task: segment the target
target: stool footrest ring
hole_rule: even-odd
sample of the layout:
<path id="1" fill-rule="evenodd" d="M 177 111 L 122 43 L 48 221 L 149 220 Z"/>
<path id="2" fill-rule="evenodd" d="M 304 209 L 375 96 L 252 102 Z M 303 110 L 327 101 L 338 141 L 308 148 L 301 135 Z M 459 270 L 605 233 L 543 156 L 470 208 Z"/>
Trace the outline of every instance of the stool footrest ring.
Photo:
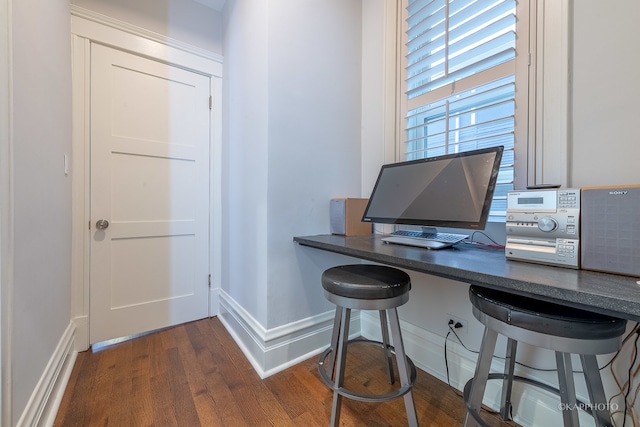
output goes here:
<path id="1" fill-rule="evenodd" d="M 320 356 L 318 364 L 319 371 L 321 378 L 326 385 L 338 394 L 351 399 L 366 402 L 384 402 L 404 395 L 410 391 L 414 385 L 417 373 L 415 366 L 411 359 L 407 355 L 405 358 L 410 371 L 409 376 L 409 384 L 403 386 L 391 392 L 382 394 L 368 394 L 355 392 L 342 387 L 336 387 L 334 382 L 331 377 L 331 373 L 324 369 L 324 360 L 335 350 L 329 346 Z M 350 343 L 359 342 L 367 344 L 376 344 L 383 348 L 386 346 L 381 342 L 358 338 L 347 341 Z M 387 347 L 395 354 L 395 349 L 392 345 Z"/>
<path id="2" fill-rule="evenodd" d="M 468 402 L 473 379 L 472 377 L 465 385 L 463 393 L 463 399 L 464 399 L 467 411 L 481 427 L 490 427 L 480 416 L 479 412 L 471 409 Z M 539 381 L 524 377 L 514 375 L 513 380 L 516 381 L 526 383 L 537 387 L 554 394 L 560 396 L 560 391 L 556 388 L 543 383 Z M 507 375 L 503 373 L 490 373 L 487 380 L 503 380 L 507 379 Z M 584 408 L 584 411 L 593 416 L 592 412 L 588 405 L 578 399 L 576 401 L 579 407 Z"/>

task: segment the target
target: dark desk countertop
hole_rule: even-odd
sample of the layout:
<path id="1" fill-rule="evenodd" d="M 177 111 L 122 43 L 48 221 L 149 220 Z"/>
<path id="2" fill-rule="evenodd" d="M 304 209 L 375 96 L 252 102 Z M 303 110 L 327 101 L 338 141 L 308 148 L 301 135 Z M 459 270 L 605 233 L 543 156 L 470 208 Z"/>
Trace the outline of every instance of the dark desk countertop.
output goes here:
<path id="1" fill-rule="evenodd" d="M 294 241 L 302 245 L 389 265 L 487 287 L 508 291 L 514 293 L 636 321 L 640 321 L 640 278 L 605 273 L 548 266 L 505 259 L 504 250 L 498 249 L 485 249 L 463 244 L 459 244 L 452 248 L 433 250 L 400 245 L 382 243 L 380 235 L 353 236 L 327 235 L 294 237 Z"/>

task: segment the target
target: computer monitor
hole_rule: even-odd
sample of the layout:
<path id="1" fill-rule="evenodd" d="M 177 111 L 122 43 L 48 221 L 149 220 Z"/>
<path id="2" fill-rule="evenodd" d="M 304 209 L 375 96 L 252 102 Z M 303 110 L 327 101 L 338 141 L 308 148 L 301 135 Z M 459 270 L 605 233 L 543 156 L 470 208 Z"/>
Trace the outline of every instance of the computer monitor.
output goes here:
<path id="1" fill-rule="evenodd" d="M 383 165 L 361 221 L 366 222 L 471 229 L 484 229 L 486 224 L 496 183 L 504 146 L 488 148 L 416 160 Z"/>

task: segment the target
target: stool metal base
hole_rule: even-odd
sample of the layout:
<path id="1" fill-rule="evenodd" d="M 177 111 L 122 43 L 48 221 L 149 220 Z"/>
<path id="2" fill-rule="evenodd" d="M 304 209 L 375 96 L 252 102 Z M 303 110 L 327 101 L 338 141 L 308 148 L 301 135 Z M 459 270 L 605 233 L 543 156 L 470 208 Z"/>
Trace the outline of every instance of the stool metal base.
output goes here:
<path id="1" fill-rule="evenodd" d="M 416 376 L 416 369 L 409 357 L 405 354 L 397 311 L 395 307 L 388 307 L 391 302 L 387 301 L 383 310 L 378 302 L 374 305 L 379 309 L 383 340 L 383 343 L 368 341 L 382 346 L 386 353 L 386 365 L 389 383 L 393 384 L 394 380 L 391 356 L 392 352 L 396 354 L 396 359 L 400 381 L 400 388 L 390 393 L 375 396 L 357 393 L 344 388 L 345 362 L 346 362 L 351 308 L 338 305 L 336 309 L 332 338 L 330 347 L 322 353 L 318 365 L 321 377 L 327 386 L 333 390 L 333 400 L 330 426 L 339 426 L 339 421 L 343 396 L 352 399 L 368 402 L 380 402 L 402 396 L 404 400 L 409 426 L 418 427 L 417 415 L 412 393 L 412 389 Z M 395 347 L 389 345 L 389 336 L 387 322 L 387 315 L 391 329 L 391 334 Z M 329 366 L 329 370 L 325 366 L 325 361 L 332 352 L 334 356 Z M 351 305 L 358 301 L 353 299 L 343 302 Z"/>
<path id="2" fill-rule="evenodd" d="M 559 389 L 530 378 L 515 375 L 510 378 L 508 374 L 498 373 L 490 373 L 487 380 L 496 380 L 509 381 L 509 385 L 514 381 L 525 383 L 542 389 L 558 396 L 562 396 Z M 465 385 L 463 391 L 463 398 L 466 403 L 467 414 L 472 417 L 475 422 L 482 427 L 491 427 L 481 417 L 478 410 L 470 409 L 469 400 L 473 379 L 472 377 Z M 508 421 L 507 416 L 510 412 L 511 406 L 510 402 L 507 402 L 507 405 L 501 409 L 501 415 L 504 421 Z M 593 412 L 587 408 L 590 406 L 580 400 L 577 400 L 577 405 L 594 416 Z"/>
<path id="3" fill-rule="evenodd" d="M 409 378 L 409 384 L 403 385 L 398 389 L 388 393 L 380 394 L 367 394 L 355 392 L 342 387 L 336 387 L 332 377 L 333 375 L 333 363 L 329 364 L 330 370 L 325 369 L 325 360 L 334 350 L 329 346 L 321 355 L 318 363 L 319 367 L 319 372 L 323 381 L 327 386 L 343 396 L 355 400 L 366 402 L 384 402 L 402 396 L 410 391 L 414 385 L 417 373 L 415 366 L 411 359 L 407 355 L 405 358 L 410 371 Z M 359 338 L 348 340 L 348 344 L 357 343 L 361 343 L 377 345 L 384 348 L 384 344 L 382 342 Z M 393 346 L 388 346 L 388 349 L 395 355 L 395 350 Z"/>
<path id="4" fill-rule="evenodd" d="M 562 413 L 565 427 L 574 427 L 579 425 L 577 409 L 580 402 L 576 400 L 571 355 L 572 344 L 576 344 L 576 340 L 559 337 L 553 337 L 557 342 L 564 341 L 558 346 L 567 351 L 555 351 L 558 371 L 559 389 L 555 389 L 535 381 L 514 376 L 514 366 L 517 343 L 522 340 L 524 335 L 534 333 L 518 327 L 505 324 L 487 316 L 481 316 L 480 320 L 486 325 L 474 377 L 465 385 L 464 398 L 467 410 L 464 427 L 476 425 L 486 426 L 479 415 L 487 380 L 501 378 L 503 382 L 500 413 L 503 419 L 507 421 L 511 408 L 511 386 L 513 380 L 523 381 L 545 389 L 559 395 L 565 408 Z M 574 346 L 587 354 L 576 351 L 580 356 L 589 395 L 594 409 L 588 411 L 593 417 L 597 427 L 613 426 L 609 411 L 606 410 L 606 401 L 602 382 L 598 369 L 595 353 L 604 348 L 608 350 L 615 344 L 609 339 L 603 340 L 582 340 Z M 497 328 L 501 334 L 507 336 L 508 340 L 504 374 L 488 374 L 496 345 L 498 333 Z M 618 340 L 617 347 L 619 348 L 620 340 Z M 589 407 L 583 404 L 579 407 Z"/>

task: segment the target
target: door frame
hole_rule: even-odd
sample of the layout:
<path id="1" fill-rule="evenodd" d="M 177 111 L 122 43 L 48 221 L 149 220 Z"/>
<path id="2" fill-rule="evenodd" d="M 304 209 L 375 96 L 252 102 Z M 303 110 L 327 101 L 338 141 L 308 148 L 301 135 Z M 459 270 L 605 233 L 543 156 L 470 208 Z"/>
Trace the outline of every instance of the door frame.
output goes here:
<path id="1" fill-rule="evenodd" d="M 89 276 L 90 262 L 90 121 L 90 52 L 92 43 L 98 43 L 182 68 L 210 77 L 212 102 L 213 107 L 210 111 L 210 175 L 209 240 L 211 285 L 209 291 L 209 316 L 218 315 L 221 274 L 221 252 L 221 143 L 222 139 L 221 126 L 222 120 L 221 107 L 223 58 L 216 54 L 157 34 L 115 19 L 76 6 L 71 4 L 72 65 L 72 154 L 71 159 L 72 215 L 71 318 L 76 327 L 75 338 L 75 351 L 83 351 L 89 348 L 90 296 Z"/>

